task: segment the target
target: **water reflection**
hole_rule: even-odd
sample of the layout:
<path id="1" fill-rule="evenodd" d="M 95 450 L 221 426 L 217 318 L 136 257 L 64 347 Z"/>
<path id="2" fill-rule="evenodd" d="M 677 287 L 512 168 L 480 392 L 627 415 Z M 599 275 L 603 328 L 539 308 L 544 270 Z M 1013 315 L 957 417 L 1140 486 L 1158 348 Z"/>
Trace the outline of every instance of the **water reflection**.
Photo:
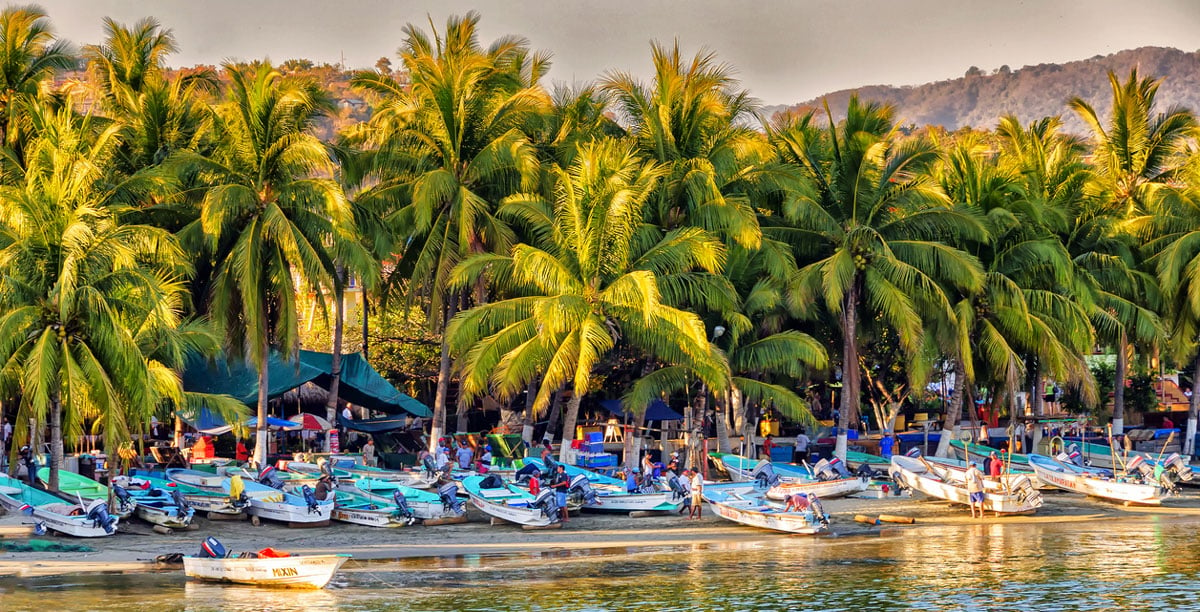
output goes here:
<path id="1" fill-rule="evenodd" d="M 1199 555 L 1197 523 L 1149 518 L 1106 523 L 988 524 L 889 530 L 876 537 L 834 538 L 781 537 L 764 541 L 760 532 L 747 532 L 757 541 L 593 554 L 578 551 L 349 564 L 329 590 L 317 592 L 271 591 L 186 582 L 178 573 L 149 575 L 26 580 L 0 588 L 0 610 L 43 610 L 51 589 L 57 608 L 76 610 L 184 610 L 188 612 L 271 610 L 602 610 L 606 609 L 705 610 L 852 610 L 875 609 L 949 610 L 1188 609 L 1200 608 L 1200 595 L 1194 589 Z"/>

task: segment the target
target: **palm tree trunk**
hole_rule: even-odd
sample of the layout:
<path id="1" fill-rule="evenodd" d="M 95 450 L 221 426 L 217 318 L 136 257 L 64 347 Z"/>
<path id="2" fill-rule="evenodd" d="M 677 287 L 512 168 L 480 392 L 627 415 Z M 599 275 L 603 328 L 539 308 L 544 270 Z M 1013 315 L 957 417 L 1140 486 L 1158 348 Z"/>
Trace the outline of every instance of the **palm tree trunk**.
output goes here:
<path id="1" fill-rule="evenodd" d="M 527 448 L 532 447 L 533 443 L 533 436 L 535 420 L 533 407 L 538 389 L 538 380 L 532 380 L 527 387 L 525 406 L 522 419 L 522 426 L 521 437 Z"/>
<path id="2" fill-rule="evenodd" d="M 1200 381 L 1200 353 L 1193 360 L 1193 392 L 1189 400 L 1189 407 L 1184 444 L 1184 455 L 1194 455 L 1195 451 L 1194 442 L 1196 437 L 1198 416 L 1200 416 L 1200 389 L 1197 389 L 1197 381 Z"/>
<path id="3" fill-rule="evenodd" d="M 62 465 L 64 452 L 63 441 L 62 414 L 63 410 L 60 395 L 55 391 L 50 398 L 50 446 L 49 479 L 48 485 L 50 490 L 59 491 L 59 471 Z"/>
<path id="4" fill-rule="evenodd" d="M 429 443 L 430 453 L 435 451 L 437 442 L 441 439 L 445 431 L 446 415 L 446 407 L 451 375 L 451 358 L 449 344 L 444 332 L 447 323 L 453 318 L 456 313 L 459 297 L 457 292 L 452 292 L 448 297 L 445 308 L 446 312 L 443 324 L 443 333 L 440 362 Z"/>
<path id="5" fill-rule="evenodd" d="M 744 445 L 747 432 L 748 419 L 746 414 L 746 410 L 741 392 L 736 387 L 732 387 L 730 391 L 730 410 L 733 415 L 734 421 L 734 429 L 738 434 L 740 447 Z M 739 453 L 745 449 L 739 448 Z"/>
<path id="6" fill-rule="evenodd" d="M 326 404 L 326 419 L 331 423 L 336 423 L 336 412 L 339 396 L 341 369 L 341 357 L 343 341 L 344 323 L 344 290 L 339 277 L 338 284 L 334 291 L 334 311 L 335 316 L 332 343 L 331 366 L 331 377 Z M 337 274 L 341 274 L 340 268 Z"/>
<path id="7" fill-rule="evenodd" d="M 726 453 L 731 452 L 731 444 L 729 434 L 730 427 L 729 414 L 729 391 L 714 399 L 714 403 L 716 410 L 716 425 L 718 445 L 719 452 Z"/>
<path id="8" fill-rule="evenodd" d="M 688 459 L 688 467 L 699 470 L 704 470 L 705 459 L 703 451 L 703 442 L 705 438 L 704 415 L 707 408 L 708 390 L 706 385 L 702 385 L 700 392 L 691 407 L 690 429 L 687 433 Z"/>
<path id="9" fill-rule="evenodd" d="M 1125 382 L 1127 375 L 1128 364 L 1126 355 L 1128 348 L 1126 333 L 1122 329 L 1116 347 L 1116 359 L 1113 396 L 1112 430 L 1115 435 L 1122 435 L 1124 430 L 1123 424 L 1124 408 Z M 1104 398 L 1100 398 L 1102 403 Z"/>
<path id="10" fill-rule="evenodd" d="M 468 403 L 463 401 L 461 397 L 457 403 L 456 416 L 456 433 L 461 434 L 466 434 L 469 427 L 468 414 Z"/>
<path id="11" fill-rule="evenodd" d="M 856 280 L 852 281 L 843 301 L 843 358 L 842 362 L 843 380 L 843 391 L 835 449 L 835 456 L 845 462 L 848 439 L 847 431 L 852 413 L 857 414 L 859 407 L 857 332 L 857 317 L 858 289 Z"/>
<path id="12" fill-rule="evenodd" d="M 544 438 L 552 439 L 553 433 L 559 422 L 561 416 L 562 396 L 562 389 L 554 393 L 551 402 L 550 410 L 547 419 L 547 426 L 544 434 Z"/>
<path id="13" fill-rule="evenodd" d="M 259 371 L 256 434 L 256 440 L 253 459 L 260 468 L 266 465 L 267 461 L 268 440 L 267 413 L 269 394 L 269 379 L 268 375 L 269 367 L 269 344 L 265 331 L 260 339 L 260 347 L 262 362 Z"/>
<path id="14" fill-rule="evenodd" d="M 567 409 L 563 419 L 562 436 L 559 457 L 562 462 L 573 463 L 574 459 L 574 454 L 570 449 L 571 442 L 575 437 L 575 432 L 579 409 L 583 395 L 579 390 L 573 390 L 572 395 L 567 405 Z"/>
<path id="15" fill-rule="evenodd" d="M 940 457 L 950 457 L 950 441 L 958 438 L 960 431 L 960 425 L 965 386 L 965 366 L 961 359 L 956 359 L 954 369 L 954 385 L 951 400 L 946 413 L 943 427 L 935 456 Z"/>

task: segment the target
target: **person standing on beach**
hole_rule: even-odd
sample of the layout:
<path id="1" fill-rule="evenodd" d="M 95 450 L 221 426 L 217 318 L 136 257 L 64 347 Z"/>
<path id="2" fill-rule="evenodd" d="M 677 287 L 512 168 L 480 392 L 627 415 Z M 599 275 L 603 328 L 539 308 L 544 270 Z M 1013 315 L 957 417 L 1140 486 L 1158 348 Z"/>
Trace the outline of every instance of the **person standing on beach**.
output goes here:
<path id="1" fill-rule="evenodd" d="M 556 500 L 561 511 L 561 521 L 564 525 L 568 519 L 567 496 L 570 485 L 570 477 L 566 474 L 564 464 L 557 464 L 557 470 L 551 485 L 556 494 Z"/>
<path id="2" fill-rule="evenodd" d="M 991 452 L 989 457 L 990 461 L 988 470 L 989 476 L 996 477 L 1001 477 L 1003 470 L 1003 463 L 994 451 Z"/>
<path id="3" fill-rule="evenodd" d="M 984 518 L 984 494 L 983 475 L 975 462 L 971 462 L 966 472 L 965 477 L 969 498 L 969 504 L 973 518 Z M 978 506 L 978 517 L 976 515 L 976 509 Z"/>
<path id="4" fill-rule="evenodd" d="M 771 434 L 767 434 L 764 439 L 762 446 L 762 453 L 761 459 L 769 461 L 771 460 L 771 452 L 774 446 L 774 442 Z"/>
<path id="5" fill-rule="evenodd" d="M 362 453 L 364 464 L 368 467 L 377 467 L 375 453 L 376 448 L 373 442 L 373 438 L 369 437 L 368 438 L 362 449 Z"/>
<path id="6" fill-rule="evenodd" d="M 470 470 L 474 454 L 473 450 L 464 441 L 460 441 L 456 456 L 459 467 L 464 470 Z"/>
<path id="7" fill-rule="evenodd" d="M 795 456 L 794 460 L 800 462 L 807 461 L 808 457 L 808 448 L 812 440 L 807 436 L 805 428 L 801 428 L 796 436 L 794 452 Z"/>
<path id="8" fill-rule="evenodd" d="M 692 474 L 690 485 L 691 489 L 692 508 L 689 514 L 689 519 L 700 519 L 702 514 L 702 505 L 703 501 L 702 494 L 704 481 L 700 473 L 697 469 Z"/>

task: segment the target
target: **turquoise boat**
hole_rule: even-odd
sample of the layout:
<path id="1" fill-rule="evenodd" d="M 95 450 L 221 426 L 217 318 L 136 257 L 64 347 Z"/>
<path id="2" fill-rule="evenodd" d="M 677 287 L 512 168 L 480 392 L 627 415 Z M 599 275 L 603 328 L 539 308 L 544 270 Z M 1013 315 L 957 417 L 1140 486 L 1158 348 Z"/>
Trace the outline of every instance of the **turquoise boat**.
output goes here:
<path id="1" fill-rule="evenodd" d="M 58 471 L 60 496 L 72 503 L 81 499 L 85 502 L 97 500 L 108 502 L 110 495 L 110 491 L 108 487 L 94 480 L 81 475 L 63 470 Z M 115 505 L 109 509 L 112 514 L 123 519 L 132 515 L 136 508 L 136 501 L 128 499 L 117 499 Z M 50 468 L 42 467 L 37 470 L 37 476 L 40 481 L 47 483 L 50 477 Z"/>
<path id="2" fill-rule="evenodd" d="M 107 503 L 99 499 L 83 504 L 70 503 L 48 492 L 31 487 L 27 483 L 0 473 L 0 506 L 15 514 L 30 516 L 35 520 L 35 529 L 39 531 L 46 529 L 77 537 L 106 537 L 116 532 L 119 518 L 109 514 Z"/>

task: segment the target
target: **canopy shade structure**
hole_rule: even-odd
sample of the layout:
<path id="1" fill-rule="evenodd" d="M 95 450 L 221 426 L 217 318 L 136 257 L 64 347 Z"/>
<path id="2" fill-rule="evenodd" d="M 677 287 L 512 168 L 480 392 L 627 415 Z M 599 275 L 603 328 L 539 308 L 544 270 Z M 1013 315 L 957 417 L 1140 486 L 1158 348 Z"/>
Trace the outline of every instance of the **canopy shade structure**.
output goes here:
<path id="1" fill-rule="evenodd" d="M 373 410 L 390 414 L 405 412 L 413 416 L 422 417 L 432 416 L 432 411 L 424 404 L 398 390 L 381 375 L 359 353 L 343 354 L 341 360 L 341 380 L 338 396 L 347 402 Z M 318 370 L 321 374 L 315 382 L 323 387 L 327 388 L 332 376 L 332 354 L 309 351 L 300 351 L 300 362 L 310 368 Z"/>
<path id="2" fill-rule="evenodd" d="M 233 427 L 218 414 L 205 407 L 201 407 L 195 416 L 184 411 L 179 412 L 180 417 L 191 426 L 203 434 L 212 435 L 220 435 L 232 431 Z M 269 429 L 299 430 L 302 426 L 298 423 L 288 420 L 268 416 L 267 423 Z M 257 425 L 257 418 L 253 417 L 242 423 L 245 430 L 254 430 Z"/>
<path id="3" fill-rule="evenodd" d="M 370 419 L 353 420 L 347 419 L 343 415 L 338 415 L 338 420 L 339 424 L 347 429 L 367 433 L 380 433 L 399 429 L 403 429 L 406 425 L 404 417 L 392 416 Z"/>
<path id="4" fill-rule="evenodd" d="M 267 419 L 267 425 L 269 429 L 297 430 L 302 429 L 302 424 L 289 420 L 268 416 Z M 258 420 L 256 416 L 247 420 L 245 424 L 247 428 L 253 429 L 257 428 Z"/>
<path id="5" fill-rule="evenodd" d="M 419 401 L 399 391 L 370 366 L 359 353 L 342 355 L 342 367 L 339 397 L 350 403 L 388 414 L 408 413 L 414 416 L 427 417 L 432 415 L 431 410 Z M 250 406 L 257 404 L 258 382 L 257 372 L 253 365 L 240 361 L 231 362 L 221 357 L 211 362 L 199 356 L 192 356 L 188 361 L 182 376 L 185 390 L 192 392 L 229 395 Z M 268 362 L 268 398 L 274 399 L 309 382 L 327 388 L 332 379 L 332 354 L 301 350 L 298 362 L 289 362 L 277 354 L 272 354 Z"/>
<path id="6" fill-rule="evenodd" d="M 661 400 L 654 400 L 645 411 L 645 419 L 649 421 L 675 421 L 684 420 L 683 416 L 669 407 L 666 403 Z M 625 418 L 627 410 L 621 400 L 603 400 L 599 402 L 601 406 L 618 418 Z M 632 411 L 628 416 L 633 417 Z"/>

